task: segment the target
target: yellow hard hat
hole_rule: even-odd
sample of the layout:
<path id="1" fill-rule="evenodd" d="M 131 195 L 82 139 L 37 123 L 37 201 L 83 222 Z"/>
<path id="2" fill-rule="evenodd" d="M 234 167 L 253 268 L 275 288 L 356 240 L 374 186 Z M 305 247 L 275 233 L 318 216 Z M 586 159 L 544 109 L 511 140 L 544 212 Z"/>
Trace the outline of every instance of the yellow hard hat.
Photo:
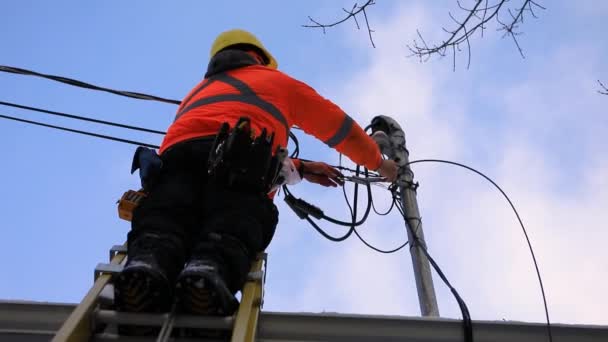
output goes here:
<path id="1" fill-rule="evenodd" d="M 250 44 L 260 49 L 266 56 L 269 62 L 266 66 L 276 69 L 278 65 L 277 61 L 272 55 L 252 33 L 239 29 L 234 29 L 220 33 L 211 46 L 210 57 L 212 57 L 219 52 L 229 46 L 240 44 Z"/>

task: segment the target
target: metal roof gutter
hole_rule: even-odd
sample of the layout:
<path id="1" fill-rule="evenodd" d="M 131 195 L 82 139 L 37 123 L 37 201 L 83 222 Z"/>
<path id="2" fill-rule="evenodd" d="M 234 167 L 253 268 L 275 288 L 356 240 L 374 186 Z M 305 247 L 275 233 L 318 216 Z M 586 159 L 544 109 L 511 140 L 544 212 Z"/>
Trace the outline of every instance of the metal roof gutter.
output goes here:
<path id="1" fill-rule="evenodd" d="M 269 342 L 294 342 L 317 341 L 340 342 L 344 341 L 357 342 L 389 342 L 393 341 L 438 342 L 464 341 L 461 321 L 452 319 L 391 316 L 376 316 L 364 315 L 262 312 L 259 324 L 258 341 Z M 0 301 L 0 341 L 17 341 L 21 342 L 38 341 L 48 341 L 75 307 L 73 304 L 65 304 L 30 302 Z M 530 323 L 510 321 L 473 321 L 475 342 L 507 342 L 548 341 L 546 325 L 538 323 Z M 554 342 L 608 342 L 608 326 L 575 325 L 553 324 Z M 142 339 L 119 338 L 120 341 L 133 341 Z"/>

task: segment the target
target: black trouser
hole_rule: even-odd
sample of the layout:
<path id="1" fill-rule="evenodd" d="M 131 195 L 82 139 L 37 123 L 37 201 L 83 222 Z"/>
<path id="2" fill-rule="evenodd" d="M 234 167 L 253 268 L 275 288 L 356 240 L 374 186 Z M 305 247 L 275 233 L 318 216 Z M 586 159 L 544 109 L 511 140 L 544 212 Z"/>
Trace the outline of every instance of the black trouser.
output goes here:
<path id="1" fill-rule="evenodd" d="M 161 157 L 163 164 L 159 178 L 151 188 L 147 197 L 134 211 L 131 230 L 128 235 L 128 254 L 130 260 L 153 257 L 161 272 L 165 274 L 171 283 L 175 281 L 185 262 L 192 259 L 210 259 L 218 263 L 222 275 L 229 289 L 234 293 L 241 290 L 247 278 L 251 262 L 257 254 L 265 249 L 272 239 L 278 220 L 278 213 L 274 204 L 265 194 L 248 192 L 242 189 L 228 189 L 209 180 L 207 176 L 207 160 L 213 139 L 207 138 L 181 143 L 164 152 Z"/>

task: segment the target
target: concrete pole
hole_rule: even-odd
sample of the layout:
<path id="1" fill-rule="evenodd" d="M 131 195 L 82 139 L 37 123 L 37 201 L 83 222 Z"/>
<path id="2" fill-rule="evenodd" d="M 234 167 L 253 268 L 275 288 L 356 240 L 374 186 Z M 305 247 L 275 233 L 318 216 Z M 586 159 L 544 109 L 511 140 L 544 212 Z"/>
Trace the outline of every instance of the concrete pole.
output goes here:
<path id="1" fill-rule="evenodd" d="M 389 116 L 377 116 L 372 121 L 372 136 L 379 146 L 383 154 L 396 161 L 400 168 L 399 175 L 397 181 L 400 187 L 401 200 L 410 229 L 407 229 L 411 258 L 413 266 L 421 313 L 422 316 L 439 317 L 439 311 L 434 288 L 429 261 L 421 249 L 420 243 L 426 248 L 422 226 L 416 195 L 416 186 L 413 181 L 414 175 L 409 166 L 409 153 L 406 147 L 405 135 L 399 124 Z M 419 243 L 415 242 L 412 229 L 417 236 Z"/>

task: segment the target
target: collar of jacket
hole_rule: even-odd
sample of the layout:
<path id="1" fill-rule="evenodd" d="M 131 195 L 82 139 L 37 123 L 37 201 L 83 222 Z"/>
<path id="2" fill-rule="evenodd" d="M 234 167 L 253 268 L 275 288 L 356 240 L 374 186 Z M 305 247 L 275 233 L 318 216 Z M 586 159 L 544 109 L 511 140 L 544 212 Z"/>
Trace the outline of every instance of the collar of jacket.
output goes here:
<path id="1" fill-rule="evenodd" d="M 254 58 L 246 52 L 238 50 L 226 50 L 218 53 L 210 60 L 207 71 L 204 77 L 207 78 L 217 74 L 238 68 L 253 65 L 259 64 Z"/>

